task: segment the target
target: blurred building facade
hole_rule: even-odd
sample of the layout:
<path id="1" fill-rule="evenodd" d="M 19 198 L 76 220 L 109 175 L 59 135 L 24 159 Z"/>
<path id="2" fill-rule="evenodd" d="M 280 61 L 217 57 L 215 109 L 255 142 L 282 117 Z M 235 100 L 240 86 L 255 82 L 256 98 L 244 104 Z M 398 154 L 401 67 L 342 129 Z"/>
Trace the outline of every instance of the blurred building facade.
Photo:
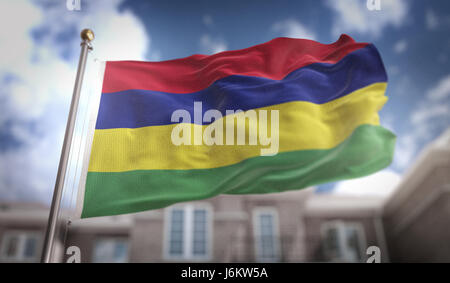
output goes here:
<path id="1" fill-rule="evenodd" d="M 208 200 L 178 204 L 164 209 L 119 216 L 95 218 L 71 222 L 64 236 L 65 247 L 76 246 L 80 248 L 82 262 L 174 262 L 185 261 L 242 262 L 365 262 L 367 258 L 366 249 L 372 245 L 381 249 L 381 262 L 450 262 L 450 180 L 450 131 L 448 131 L 425 149 L 392 195 L 386 199 L 377 197 L 354 197 L 331 194 L 315 194 L 312 189 L 265 195 L 219 196 Z M 0 262 L 39 262 L 48 213 L 48 208 L 39 205 L 29 204 L 5 203 L 0 205 Z M 60 260 L 64 260 L 63 249 L 59 248 Z"/>

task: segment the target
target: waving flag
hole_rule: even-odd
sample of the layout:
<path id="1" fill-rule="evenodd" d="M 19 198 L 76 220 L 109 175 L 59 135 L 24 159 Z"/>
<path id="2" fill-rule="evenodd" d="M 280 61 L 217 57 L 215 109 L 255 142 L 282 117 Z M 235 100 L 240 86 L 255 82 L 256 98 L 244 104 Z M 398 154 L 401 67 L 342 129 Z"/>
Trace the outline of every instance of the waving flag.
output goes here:
<path id="1" fill-rule="evenodd" d="M 221 194 L 248 194 L 271 193 L 299 189 L 318 184 L 368 175 L 391 164 L 395 141 L 394 134 L 380 126 L 378 112 L 387 100 L 385 93 L 387 77 L 380 55 L 372 44 L 358 43 L 344 34 L 337 42 L 329 45 L 302 39 L 280 38 L 245 49 L 218 53 L 210 56 L 196 55 L 181 59 L 159 62 L 116 61 L 106 62 L 101 98 L 88 169 L 80 196 L 81 218 L 128 213 L 164 207 L 177 202 L 209 198 Z M 269 132 L 278 137 L 276 148 L 265 155 L 261 153 L 268 147 L 267 143 L 247 144 L 237 143 L 225 144 L 226 137 L 235 142 L 234 129 L 231 136 L 223 127 L 216 127 L 216 140 L 212 143 L 204 140 L 194 141 L 197 132 L 203 135 L 209 126 L 225 122 L 231 110 L 239 110 L 244 113 L 268 111 L 276 110 L 278 114 L 268 118 Z M 249 119 L 244 123 L 232 122 L 238 131 L 242 129 L 249 140 L 252 129 L 261 134 L 262 122 Z M 174 130 L 186 130 L 185 143 L 174 143 Z M 193 120 L 174 119 L 174 113 L 181 111 Z M 215 110 L 215 119 L 205 119 L 210 110 Z"/>

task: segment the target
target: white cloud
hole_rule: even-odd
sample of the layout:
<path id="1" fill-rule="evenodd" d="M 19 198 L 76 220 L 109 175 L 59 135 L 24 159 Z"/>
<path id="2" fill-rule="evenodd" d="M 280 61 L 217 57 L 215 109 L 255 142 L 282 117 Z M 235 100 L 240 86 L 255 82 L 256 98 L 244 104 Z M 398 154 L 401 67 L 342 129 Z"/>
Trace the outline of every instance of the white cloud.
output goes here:
<path id="1" fill-rule="evenodd" d="M 408 45 L 406 40 L 401 40 L 397 42 L 394 46 L 394 51 L 398 54 L 402 53 L 407 50 Z"/>
<path id="2" fill-rule="evenodd" d="M 212 16 L 208 14 L 204 14 L 206 15 L 203 15 L 202 20 L 203 23 L 206 27 L 211 28 L 214 26 L 214 22 Z"/>
<path id="3" fill-rule="evenodd" d="M 33 23 L 40 22 L 42 19 L 42 14 L 38 8 L 24 1 L 0 1 L 0 20 L 3 25 L 0 31 L 0 44 L 1 48 L 0 57 L 0 72 L 6 72 L 5 68 L 6 66 L 10 67 L 11 71 L 17 71 L 22 70 L 24 66 L 27 66 L 27 62 L 31 59 L 33 44 L 32 40 L 28 34 Z M 24 17 L 20 17 L 17 15 L 24 15 Z M 12 33 L 12 28 L 14 29 Z"/>
<path id="4" fill-rule="evenodd" d="M 218 36 L 211 36 L 210 34 L 204 33 L 200 38 L 199 45 L 200 43 L 201 53 L 212 54 L 218 53 L 224 51 L 228 50 L 228 45 L 226 41 L 222 38 Z M 211 15 L 207 14 L 206 14 L 202 16 L 202 21 L 205 26 L 210 29 L 213 29 L 214 25 L 214 21 Z"/>
<path id="5" fill-rule="evenodd" d="M 389 26 L 398 27 L 402 26 L 407 18 L 408 10 L 408 5 L 406 0 L 383 0 L 381 3 L 381 11 L 370 11 L 366 5 L 366 1 L 344 0 L 329 0 L 325 3 L 335 12 L 332 28 L 332 32 L 334 36 L 338 36 L 342 33 L 347 33 L 356 32 L 362 34 L 368 34 L 374 36 L 380 36 L 384 29 Z"/>
<path id="6" fill-rule="evenodd" d="M 426 95 L 430 100 L 435 101 L 447 98 L 450 98 L 450 74 L 449 74 L 438 82 L 437 86 L 429 90 Z"/>
<path id="7" fill-rule="evenodd" d="M 307 28 L 299 22 L 293 19 L 288 19 L 283 21 L 273 24 L 271 30 L 275 32 L 280 34 L 281 36 L 293 38 L 301 38 L 315 40 L 317 38 L 314 32 L 313 32 Z"/>
<path id="8" fill-rule="evenodd" d="M 435 30 L 439 25 L 439 21 L 438 17 L 433 10 L 429 9 L 426 11 L 425 18 L 425 22 L 427 29 L 431 30 Z"/>
<path id="9" fill-rule="evenodd" d="M 434 104 L 428 103 L 421 107 L 420 106 L 419 110 L 413 112 L 411 118 L 412 123 L 416 125 L 419 125 L 430 120 L 431 119 L 439 117 L 444 117 L 450 115 L 450 109 L 449 105 L 443 104 Z"/>
<path id="10" fill-rule="evenodd" d="M 46 47 L 53 49 L 52 45 L 56 45 L 56 49 L 69 49 L 74 55 L 78 56 L 79 48 L 79 36 L 69 37 L 63 41 L 57 39 L 68 30 L 74 30 L 78 33 L 82 29 L 88 27 L 92 29 L 96 35 L 95 41 L 93 42 L 95 54 L 99 59 L 110 60 L 143 60 L 150 45 L 150 39 L 146 33 L 145 28 L 138 18 L 136 18 L 131 11 L 127 10 L 119 12 L 118 8 L 123 0 L 99 0 L 87 2 L 83 0 L 80 12 L 72 12 L 66 11 L 64 5 L 53 5 L 42 10 L 45 19 L 41 25 L 41 29 L 46 31 L 43 39 Z"/>
<path id="11" fill-rule="evenodd" d="M 395 166 L 398 168 L 403 169 L 409 166 L 418 150 L 420 143 L 427 142 L 437 134 L 437 130 L 448 127 L 450 124 L 450 74 L 440 79 L 436 84 L 436 86 L 425 92 L 425 96 L 423 98 L 413 110 L 410 115 L 411 128 L 407 130 L 404 136 L 399 137 L 396 148 L 394 160 Z"/>
<path id="12" fill-rule="evenodd" d="M 98 58 L 107 60 L 128 59 L 144 60 L 150 41 L 143 25 L 130 11 L 117 11 L 121 1 L 108 1 L 82 2 L 82 11 L 70 12 L 66 10 L 65 1 L 47 2 L 44 8 L 30 1 L 16 0 L 14 1 L 0 1 L 0 22 L 4 28 L 0 29 L 0 82 L 4 81 L 0 88 L 0 129 L 12 145 L 0 150 L 0 199 L 16 200 L 31 199 L 45 201 L 49 201 L 53 189 L 68 109 L 73 87 L 80 48 L 79 32 L 86 27 L 92 28 L 97 35 L 93 43 L 94 52 L 89 59 Z M 9 142 L 3 139 L 2 143 Z"/>
<path id="13" fill-rule="evenodd" d="M 413 132 L 402 136 L 398 137 L 396 146 L 394 154 L 394 164 L 397 168 L 404 169 L 408 167 L 412 161 L 416 153 L 417 149 L 417 140 Z"/>
<path id="14" fill-rule="evenodd" d="M 396 186 L 400 183 L 401 179 L 400 175 L 390 170 L 384 170 L 371 175 L 365 177 L 339 182 L 333 192 L 336 194 L 358 196 L 368 196 L 387 197 L 395 190 Z"/>
<path id="15" fill-rule="evenodd" d="M 426 133 L 426 128 L 430 128 L 431 120 L 436 120 L 447 121 L 447 124 L 450 124 L 450 74 L 449 74 L 438 81 L 435 87 L 432 88 L 427 91 L 424 99 L 411 115 L 411 120 L 414 125 L 417 129 L 421 129 L 421 134 Z"/>
<path id="16" fill-rule="evenodd" d="M 385 128 L 393 132 L 394 132 L 394 123 L 395 119 L 394 116 L 387 114 L 386 114 L 380 117 L 380 124 Z"/>
<path id="17" fill-rule="evenodd" d="M 227 45 L 226 41 L 220 38 L 216 37 L 214 38 L 207 34 L 205 34 L 201 36 L 200 40 L 200 44 L 203 52 L 209 54 L 213 54 L 221 52 L 227 50 Z"/>

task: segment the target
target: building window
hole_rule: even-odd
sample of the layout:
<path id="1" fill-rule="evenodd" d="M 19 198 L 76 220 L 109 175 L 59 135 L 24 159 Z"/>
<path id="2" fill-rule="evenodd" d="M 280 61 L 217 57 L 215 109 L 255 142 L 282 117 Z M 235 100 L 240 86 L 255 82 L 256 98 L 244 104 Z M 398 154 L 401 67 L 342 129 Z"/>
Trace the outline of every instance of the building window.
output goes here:
<path id="1" fill-rule="evenodd" d="M 9 232 L 5 233 L 2 242 L 0 254 L 0 258 L 5 261 L 20 261 L 33 262 L 38 260 L 40 248 L 40 234 L 36 232 L 24 232 L 19 231 L 15 232 Z"/>
<path id="2" fill-rule="evenodd" d="M 253 220 L 254 224 L 255 246 L 256 257 L 257 261 L 278 261 L 280 256 L 279 237 L 278 216 L 275 209 L 271 208 L 257 208 L 254 212 Z"/>
<path id="3" fill-rule="evenodd" d="M 192 251 L 194 256 L 205 256 L 207 248 L 207 239 L 206 241 L 207 233 L 207 213 L 205 209 L 194 209 L 193 222 L 193 246 Z"/>
<path id="4" fill-rule="evenodd" d="M 322 243 L 325 258 L 330 261 L 357 262 L 361 262 L 363 258 L 365 243 L 365 236 L 363 228 L 360 223 L 347 223 L 340 221 L 333 221 L 322 224 Z"/>
<path id="5" fill-rule="evenodd" d="M 174 209 L 171 213 L 171 218 L 170 243 L 170 247 L 169 254 L 175 256 L 179 256 L 183 255 L 184 251 L 183 243 L 184 235 L 184 210 L 182 209 Z"/>
<path id="6" fill-rule="evenodd" d="M 95 243 L 93 257 L 93 262 L 100 263 L 124 263 L 128 261 L 128 242 L 126 239 L 109 238 L 105 239 L 98 239 Z"/>
<path id="7" fill-rule="evenodd" d="M 166 227 L 166 231 L 168 234 L 165 251 L 165 257 L 171 259 L 206 259 L 210 257 L 209 253 L 211 240 L 211 209 L 205 205 L 198 205 L 186 204 L 184 205 L 178 205 L 172 208 L 167 209 L 166 219 L 168 219 Z"/>

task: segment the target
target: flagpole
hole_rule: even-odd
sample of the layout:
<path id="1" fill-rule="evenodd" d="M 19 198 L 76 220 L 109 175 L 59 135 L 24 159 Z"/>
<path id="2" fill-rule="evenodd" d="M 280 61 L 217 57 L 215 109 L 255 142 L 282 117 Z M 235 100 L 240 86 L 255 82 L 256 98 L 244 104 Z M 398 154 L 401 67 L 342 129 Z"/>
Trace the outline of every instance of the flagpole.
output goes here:
<path id="1" fill-rule="evenodd" d="M 88 53 L 92 49 L 91 42 L 94 38 L 94 34 L 92 30 L 88 29 L 84 29 L 81 33 L 81 51 L 79 59 L 78 68 L 73 93 L 65 133 L 57 174 L 52 201 L 51 205 L 46 233 L 43 248 L 41 260 L 42 263 L 49 263 L 51 260 L 52 253 L 56 231 L 58 214 L 60 209 L 60 205 L 68 161 L 69 155 L 74 129 L 80 96 L 80 95 Z"/>

